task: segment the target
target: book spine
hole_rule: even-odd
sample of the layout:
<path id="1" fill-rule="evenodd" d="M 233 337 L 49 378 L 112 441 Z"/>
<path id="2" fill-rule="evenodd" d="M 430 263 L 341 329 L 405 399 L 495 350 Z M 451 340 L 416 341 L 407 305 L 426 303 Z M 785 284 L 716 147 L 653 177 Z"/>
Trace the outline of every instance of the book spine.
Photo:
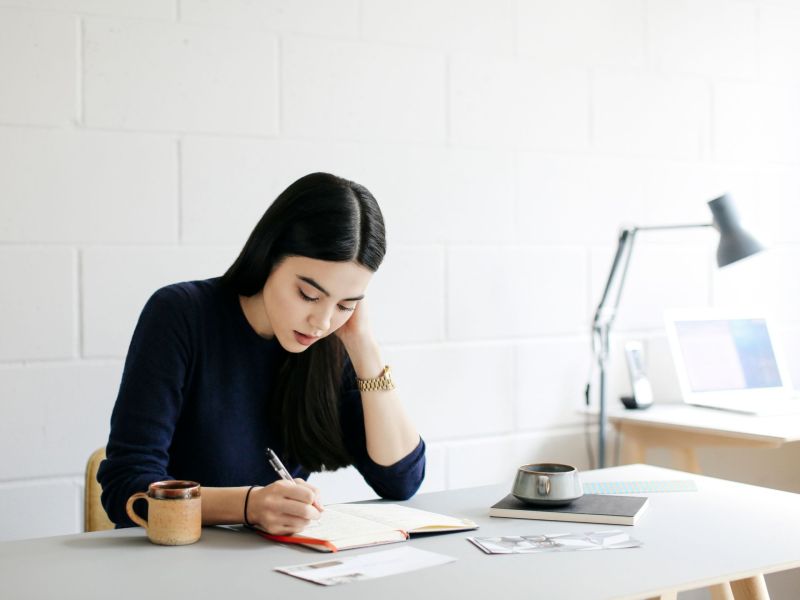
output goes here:
<path id="1" fill-rule="evenodd" d="M 325 551 L 338 552 L 338 548 L 333 543 L 329 541 L 312 538 L 296 536 L 285 536 L 270 534 L 259 530 L 255 530 L 258 534 L 267 539 L 278 542 L 305 545 L 314 547 L 318 546 L 321 548 L 314 548 Z"/>
<path id="2" fill-rule="evenodd" d="M 618 525 L 625 525 L 629 526 L 634 525 L 635 518 L 619 516 L 602 516 L 592 515 L 570 514 L 566 519 L 564 514 L 540 513 L 524 512 L 505 509 L 490 509 L 489 515 L 493 517 L 538 520 L 588 523 Z"/>

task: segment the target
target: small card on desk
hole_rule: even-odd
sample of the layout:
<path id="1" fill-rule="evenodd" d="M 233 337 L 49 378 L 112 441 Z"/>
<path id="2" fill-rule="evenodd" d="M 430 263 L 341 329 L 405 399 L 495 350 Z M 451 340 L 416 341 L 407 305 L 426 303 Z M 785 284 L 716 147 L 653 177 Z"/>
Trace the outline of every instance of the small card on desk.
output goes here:
<path id="1" fill-rule="evenodd" d="M 624 525 L 633 525 L 646 508 L 648 504 L 648 497 L 598 495 L 594 494 L 586 494 L 566 505 L 554 506 L 535 506 L 521 501 L 510 494 L 489 509 L 490 516 L 499 517 L 557 521 L 564 521 Z"/>

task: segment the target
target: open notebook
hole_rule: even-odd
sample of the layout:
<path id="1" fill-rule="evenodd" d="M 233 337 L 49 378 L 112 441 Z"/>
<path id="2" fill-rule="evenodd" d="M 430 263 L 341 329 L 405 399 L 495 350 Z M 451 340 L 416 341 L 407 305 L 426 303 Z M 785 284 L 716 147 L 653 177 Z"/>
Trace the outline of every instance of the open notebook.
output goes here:
<path id="1" fill-rule="evenodd" d="M 405 541 L 412 534 L 439 533 L 477 529 L 477 525 L 471 521 L 394 504 L 382 504 L 342 504 L 326 506 L 320 519 L 299 533 L 287 536 L 274 535 L 258 530 L 256 532 L 268 539 L 281 542 L 301 544 L 325 552 L 334 552 L 347 549 Z"/>

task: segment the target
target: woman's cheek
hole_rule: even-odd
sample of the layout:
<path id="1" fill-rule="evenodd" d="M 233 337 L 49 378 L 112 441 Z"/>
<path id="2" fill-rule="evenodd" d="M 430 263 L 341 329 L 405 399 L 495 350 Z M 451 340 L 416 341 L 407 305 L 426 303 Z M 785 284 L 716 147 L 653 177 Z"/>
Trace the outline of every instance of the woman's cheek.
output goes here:
<path id="1" fill-rule="evenodd" d="M 339 317 L 338 324 L 337 328 L 342 326 L 353 316 L 353 312 L 347 312 L 345 313 L 341 313 L 343 314 Z"/>

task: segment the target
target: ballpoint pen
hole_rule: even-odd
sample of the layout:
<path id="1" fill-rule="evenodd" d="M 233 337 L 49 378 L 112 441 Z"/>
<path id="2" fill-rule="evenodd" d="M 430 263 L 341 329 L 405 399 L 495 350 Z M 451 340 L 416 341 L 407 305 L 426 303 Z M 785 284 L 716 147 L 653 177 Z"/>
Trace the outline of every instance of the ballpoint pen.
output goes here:
<path id="1" fill-rule="evenodd" d="M 279 458 L 271 448 L 266 448 L 266 452 L 267 458 L 270 464 L 279 477 L 296 485 L 296 483 L 288 471 Z"/>
<path id="2" fill-rule="evenodd" d="M 271 466 L 281 479 L 285 480 L 295 485 L 297 485 L 293 478 L 274 451 L 270 448 L 266 448 L 266 452 L 267 458 Z M 315 498 L 312 504 L 320 511 L 324 510 L 320 502 Z"/>

